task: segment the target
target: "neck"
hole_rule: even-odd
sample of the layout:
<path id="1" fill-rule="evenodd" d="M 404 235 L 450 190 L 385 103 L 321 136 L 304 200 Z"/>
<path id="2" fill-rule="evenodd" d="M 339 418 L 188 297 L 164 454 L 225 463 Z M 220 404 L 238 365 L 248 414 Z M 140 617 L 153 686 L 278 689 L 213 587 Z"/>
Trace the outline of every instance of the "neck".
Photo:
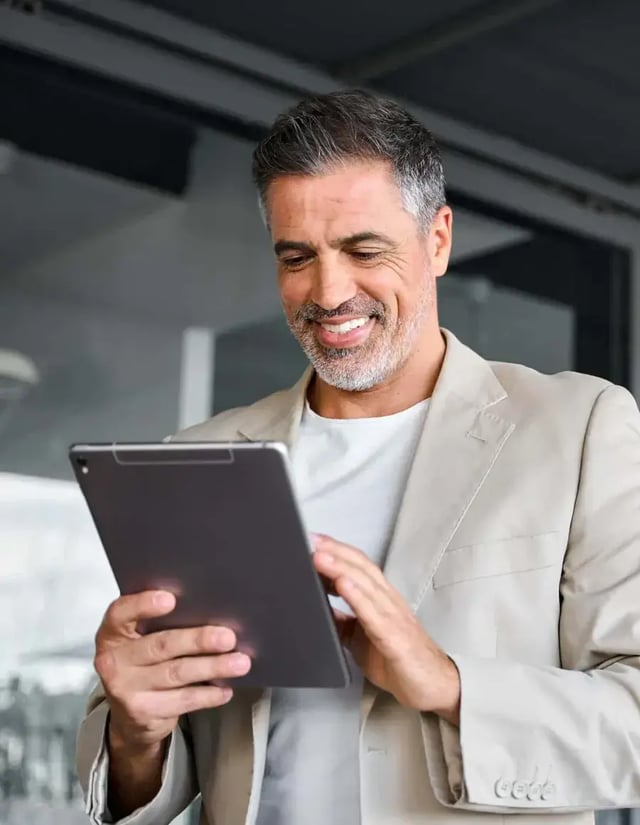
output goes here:
<path id="1" fill-rule="evenodd" d="M 335 388 L 326 383 L 317 374 L 313 379 L 308 393 L 309 402 L 313 411 L 324 417 L 341 419 L 381 417 L 398 413 L 426 399 L 431 397 L 441 369 L 446 349 L 445 341 L 440 329 L 436 328 L 423 337 L 406 363 L 386 381 L 366 391 L 352 392 Z"/>

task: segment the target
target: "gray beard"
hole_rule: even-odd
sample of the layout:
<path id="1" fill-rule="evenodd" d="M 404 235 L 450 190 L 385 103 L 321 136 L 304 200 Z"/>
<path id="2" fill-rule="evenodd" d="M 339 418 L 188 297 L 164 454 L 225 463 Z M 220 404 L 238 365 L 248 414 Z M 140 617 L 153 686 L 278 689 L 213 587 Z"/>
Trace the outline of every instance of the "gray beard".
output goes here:
<path id="1" fill-rule="evenodd" d="M 319 377 L 327 384 L 341 390 L 351 392 L 365 392 L 385 382 L 406 363 L 414 346 L 424 320 L 421 312 L 410 324 L 396 329 L 392 335 L 380 345 L 367 348 L 365 343 L 361 349 L 339 348 L 326 349 L 321 347 L 313 335 L 307 331 L 302 335 L 292 328 L 292 332 L 297 339 Z"/>
<path id="2" fill-rule="evenodd" d="M 378 338 L 370 347 L 368 341 L 358 348 L 325 348 L 320 345 L 307 321 L 287 319 L 290 330 L 302 348 L 321 380 L 337 389 L 350 392 L 365 392 L 383 383 L 404 366 L 410 356 L 435 304 L 435 294 L 426 280 L 414 315 L 406 321 L 398 323 L 391 332 L 385 324 L 384 315 L 376 321 L 383 326 Z"/>

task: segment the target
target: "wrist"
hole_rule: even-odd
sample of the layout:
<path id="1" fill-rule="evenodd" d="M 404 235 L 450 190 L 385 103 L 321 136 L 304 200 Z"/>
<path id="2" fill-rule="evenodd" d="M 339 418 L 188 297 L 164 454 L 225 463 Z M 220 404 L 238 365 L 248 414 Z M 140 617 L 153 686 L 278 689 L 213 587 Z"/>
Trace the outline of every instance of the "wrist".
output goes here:
<path id="1" fill-rule="evenodd" d="M 148 760 L 163 757 L 168 737 L 154 742 L 145 741 L 129 734 L 119 726 L 110 713 L 107 729 L 107 745 L 109 752 L 112 756 L 127 756 Z"/>
<path id="2" fill-rule="evenodd" d="M 145 742 L 134 736 L 130 736 L 110 718 L 106 734 L 109 757 L 109 769 L 107 803 L 110 814 L 116 822 L 124 818 L 154 799 L 162 786 L 162 769 L 168 737 L 158 742 Z"/>
<path id="3" fill-rule="evenodd" d="M 443 653 L 442 658 L 442 663 L 439 674 L 437 694 L 428 709 L 422 708 L 439 716 L 454 725 L 459 726 L 460 719 L 461 685 L 459 672 L 453 660 Z"/>

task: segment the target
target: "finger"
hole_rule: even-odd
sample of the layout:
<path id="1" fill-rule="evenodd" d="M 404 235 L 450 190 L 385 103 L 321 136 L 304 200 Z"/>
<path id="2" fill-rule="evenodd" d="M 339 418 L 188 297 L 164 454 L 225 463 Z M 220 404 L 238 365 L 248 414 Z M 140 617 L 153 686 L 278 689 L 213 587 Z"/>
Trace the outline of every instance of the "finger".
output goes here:
<path id="1" fill-rule="evenodd" d="M 112 603 L 107 610 L 101 626 L 98 632 L 97 640 L 124 637 L 137 637 L 136 624 L 141 620 L 166 615 L 175 608 L 175 595 L 165 591 L 145 591 L 140 593 L 125 595 L 121 596 Z"/>
<path id="2" fill-rule="evenodd" d="M 375 580 L 381 583 L 385 582 L 384 576 L 379 566 L 374 563 L 368 556 L 358 549 L 336 542 L 331 539 L 326 539 L 315 545 L 313 558 L 319 557 L 325 560 L 330 559 L 334 559 L 338 562 L 344 562 L 365 571 Z"/>
<path id="3" fill-rule="evenodd" d="M 149 695 L 148 709 L 147 714 L 155 718 L 166 719 L 171 719 L 206 708 L 214 708 L 219 707 L 229 702 L 233 695 L 233 689 L 227 686 L 223 687 L 204 685 L 199 685 L 163 691 L 157 691 Z"/>
<path id="4" fill-rule="evenodd" d="M 371 569 L 372 574 L 376 576 L 381 575 L 381 570 L 363 551 L 347 544 L 339 542 L 330 537 L 322 535 L 315 535 L 313 542 L 313 546 L 314 552 L 321 552 L 329 554 L 336 558 L 345 560 L 363 569 Z"/>
<path id="5" fill-rule="evenodd" d="M 335 593 L 335 579 L 342 574 L 355 579 L 354 568 L 368 575 L 371 581 L 385 592 L 390 601 L 400 609 L 405 606 L 405 602 L 400 594 L 387 580 L 382 570 L 365 554 L 359 550 L 326 537 L 320 537 L 322 543 L 318 545 L 318 549 L 313 553 L 314 565 L 322 580 L 333 580 L 333 585 L 328 585 L 329 592 Z"/>
<path id="6" fill-rule="evenodd" d="M 320 581 L 326 593 L 330 595 L 337 595 L 335 588 L 334 582 L 328 577 L 324 575 L 319 574 Z"/>
<path id="7" fill-rule="evenodd" d="M 232 651 L 236 645 L 236 634 L 229 628 L 214 626 L 203 626 L 195 628 L 176 629 L 156 632 L 142 637 L 132 642 L 126 658 L 130 664 L 138 666 L 152 665 L 182 657 L 202 654 L 225 653 Z"/>
<path id="8" fill-rule="evenodd" d="M 366 572 L 347 564 L 336 562 L 338 569 L 335 581 L 335 586 L 337 594 L 344 599 L 352 610 L 367 636 L 376 646 L 389 640 L 398 624 L 398 607 L 388 590 L 379 586 Z"/>
<path id="9" fill-rule="evenodd" d="M 343 561 L 333 558 L 329 564 L 337 595 L 345 600 L 355 615 L 368 639 L 377 647 L 386 650 L 398 645 L 397 628 L 404 626 L 403 617 L 403 601 L 395 598 L 395 591 L 383 580 L 384 586 L 380 586 L 379 582 L 372 579 L 368 572 Z"/>
<path id="10" fill-rule="evenodd" d="M 336 587 L 339 594 L 351 607 L 364 633 L 374 646 L 387 656 L 400 640 L 396 640 L 398 623 L 397 606 L 386 596 L 382 598 L 374 591 L 363 588 L 360 583 L 352 578 L 342 577 L 336 581 Z"/>
<path id="11" fill-rule="evenodd" d="M 251 660 L 246 654 L 235 652 L 235 653 L 211 656 L 196 656 L 180 658 L 147 668 L 144 676 L 145 686 L 141 689 L 164 690 L 195 685 L 199 683 L 230 679 L 245 675 L 249 672 L 251 665 Z"/>
<path id="12" fill-rule="evenodd" d="M 317 551 L 313 557 L 313 562 L 316 569 L 322 576 L 332 581 L 334 590 L 336 590 L 338 578 L 346 577 L 356 582 L 368 592 L 380 592 L 380 599 L 384 594 L 388 599 L 391 595 L 386 592 L 391 589 L 383 576 L 378 575 L 380 571 L 372 563 L 366 567 L 354 563 L 349 559 L 339 558 L 324 551 Z"/>

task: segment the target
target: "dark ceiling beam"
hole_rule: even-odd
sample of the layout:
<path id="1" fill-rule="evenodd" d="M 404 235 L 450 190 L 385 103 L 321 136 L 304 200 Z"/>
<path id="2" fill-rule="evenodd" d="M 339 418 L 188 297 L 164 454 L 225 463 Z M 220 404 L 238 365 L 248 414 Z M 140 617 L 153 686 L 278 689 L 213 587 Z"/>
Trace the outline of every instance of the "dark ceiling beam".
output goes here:
<path id="1" fill-rule="evenodd" d="M 435 23 L 419 33 L 408 36 L 359 59 L 342 64 L 334 74 L 349 82 L 365 82 L 396 71 L 423 58 L 432 56 L 452 47 L 468 42 L 481 35 L 491 32 L 536 13 L 558 2 L 558 0 L 491 0 L 478 6 Z"/>

